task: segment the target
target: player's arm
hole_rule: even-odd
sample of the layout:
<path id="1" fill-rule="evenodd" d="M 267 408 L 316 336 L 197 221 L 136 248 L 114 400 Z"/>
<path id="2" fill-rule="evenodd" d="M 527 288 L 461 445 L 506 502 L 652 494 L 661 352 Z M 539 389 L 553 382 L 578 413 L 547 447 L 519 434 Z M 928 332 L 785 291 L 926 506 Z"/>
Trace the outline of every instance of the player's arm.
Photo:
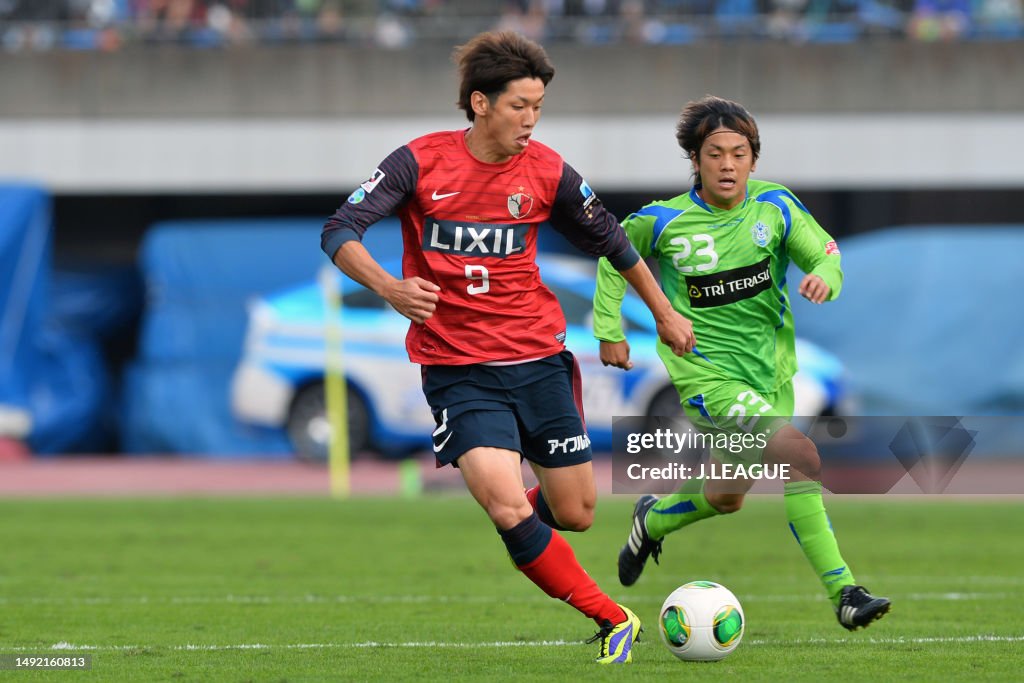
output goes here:
<path id="1" fill-rule="evenodd" d="M 417 277 L 400 280 L 387 273 L 362 245 L 361 240 L 369 226 L 383 218 L 393 214 L 398 207 L 414 195 L 418 166 L 410 150 L 404 145 L 387 157 L 374 172 L 373 176 L 354 191 L 322 228 L 321 247 L 340 270 L 354 280 L 381 296 L 400 313 L 414 322 L 422 323 L 432 315 L 438 296 L 439 286 Z"/>
<path id="2" fill-rule="evenodd" d="M 627 281 L 611 264 L 607 259 L 602 257 L 599 262 L 593 304 L 593 325 L 594 335 L 600 342 L 600 357 L 603 364 L 630 370 L 633 365 L 630 359 L 630 348 L 622 327 L 621 308 L 626 292 Z M 647 218 L 633 214 L 623 222 L 623 227 L 630 241 L 644 259 L 649 256 L 653 233 L 652 229 L 653 223 Z"/>
<path id="3" fill-rule="evenodd" d="M 654 315 L 659 339 L 669 347 L 675 355 L 681 356 L 692 351 L 696 343 L 691 322 L 672 307 L 645 262 L 641 259 L 633 266 L 620 272 L 637 293 Z"/>
<path id="4" fill-rule="evenodd" d="M 339 269 L 351 278 L 381 296 L 401 314 L 416 323 L 422 323 L 431 317 L 436 307 L 440 289 L 437 285 L 419 277 L 398 279 L 387 273 L 369 253 L 360 241 L 350 241 L 343 244 L 334 255 L 333 261 Z"/>
<path id="5" fill-rule="evenodd" d="M 791 205 L 791 224 L 786 241 L 786 247 L 793 261 L 805 274 L 798 288 L 798 293 L 812 302 L 818 304 L 833 300 L 839 295 L 843 281 L 840 253 L 835 241 L 817 222 L 801 203 L 791 193 L 785 200 Z"/>
<path id="6" fill-rule="evenodd" d="M 611 266 L 632 286 L 654 315 L 659 337 L 677 356 L 689 352 L 695 344 L 691 323 L 676 311 L 664 295 L 650 271 L 615 218 L 603 206 L 579 174 L 569 164 L 564 164 L 562 173 L 550 219 L 553 226 L 582 251 L 597 257 L 606 257 Z"/>

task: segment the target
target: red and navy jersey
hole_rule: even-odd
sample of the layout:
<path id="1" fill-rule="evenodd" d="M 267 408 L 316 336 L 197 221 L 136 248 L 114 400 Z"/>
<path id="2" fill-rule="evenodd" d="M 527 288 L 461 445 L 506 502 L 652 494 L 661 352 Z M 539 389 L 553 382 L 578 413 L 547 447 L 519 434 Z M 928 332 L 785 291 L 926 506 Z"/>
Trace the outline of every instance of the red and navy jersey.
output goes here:
<path id="1" fill-rule="evenodd" d="M 411 324 L 405 343 L 411 360 L 424 365 L 461 365 L 486 362 L 515 362 L 554 355 L 564 349 L 565 319 L 557 300 L 542 282 L 535 262 L 538 226 L 546 220 L 581 250 L 596 257 L 605 255 L 620 271 L 633 265 L 640 259 L 614 216 L 604 209 L 584 179 L 553 150 L 533 140 L 522 153 L 501 164 L 483 163 L 471 154 L 465 142 L 465 130 L 427 134 L 394 151 L 328 220 L 322 231 L 322 247 L 331 259 L 344 242 L 362 237 L 368 227 L 385 216 L 397 214 L 401 220 L 404 246 L 403 277 L 418 276 L 441 287 L 435 314 L 423 324 Z"/>

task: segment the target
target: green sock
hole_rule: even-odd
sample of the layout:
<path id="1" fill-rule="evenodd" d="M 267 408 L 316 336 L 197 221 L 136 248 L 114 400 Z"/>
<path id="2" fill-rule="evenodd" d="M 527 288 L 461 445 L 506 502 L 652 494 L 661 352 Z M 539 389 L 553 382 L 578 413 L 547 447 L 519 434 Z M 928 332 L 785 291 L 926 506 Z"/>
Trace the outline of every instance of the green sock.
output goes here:
<path id="1" fill-rule="evenodd" d="M 805 555 L 824 586 L 833 604 L 837 604 L 843 587 L 855 583 L 854 578 L 841 555 L 834 533 L 823 504 L 821 482 L 794 481 L 784 484 L 784 495 L 785 509 L 790 528 Z"/>
<path id="2" fill-rule="evenodd" d="M 691 523 L 719 514 L 717 510 L 709 503 L 703 492 L 704 479 L 689 480 L 678 492 L 661 498 L 648 512 L 645 519 L 645 526 L 650 537 L 656 540 Z"/>

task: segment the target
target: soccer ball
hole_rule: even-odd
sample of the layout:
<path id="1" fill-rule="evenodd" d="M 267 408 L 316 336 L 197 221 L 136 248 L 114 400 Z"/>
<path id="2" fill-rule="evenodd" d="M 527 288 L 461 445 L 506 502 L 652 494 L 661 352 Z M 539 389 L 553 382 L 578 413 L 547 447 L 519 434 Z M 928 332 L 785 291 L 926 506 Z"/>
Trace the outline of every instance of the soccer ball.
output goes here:
<path id="1" fill-rule="evenodd" d="M 694 581 L 682 585 L 669 595 L 662 606 L 659 621 L 659 631 L 663 641 L 673 655 L 685 661 L 713 661 L 722 659 L 735 649 L 742 638 L 745 623 L 743 611 L 740 603 L 730 590 L 719 584 L 709 581 Z"/>

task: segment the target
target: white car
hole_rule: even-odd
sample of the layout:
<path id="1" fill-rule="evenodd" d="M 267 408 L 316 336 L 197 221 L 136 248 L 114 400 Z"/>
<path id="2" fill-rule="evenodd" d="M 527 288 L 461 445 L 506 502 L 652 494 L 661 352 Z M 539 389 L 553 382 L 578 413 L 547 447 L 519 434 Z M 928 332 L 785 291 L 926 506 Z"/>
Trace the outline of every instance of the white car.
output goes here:
<path id="1" fill-rule="evenodd" d="M 326 354 L 325 338 L 326 320 L 323 287 L 315 281 L 261 299 L 252 304 L 244 352 L 232 382 L 232 408 L 236 418 L 246 423 L 286 429 L 298 457 L 312 460 L 325 460 L 331 432 L 326 416 L 323 383 Z M 421 389 L 420 368 L 408 361 L 404 344 L 408 321 L 374 294 L 332 270 L 330 277 L 340 278 L 343 306 L 343 366 L 348 385 L 350 445 L 353 454 L 371 450 L 391 457 L 430 448 L 434 422 Z M 602 366 L 591 327 L 592 307 L 596 262 L 587 258 L 543 255 L 537 258 L 544 282 L 559 299 L 568 322 L 566 345 L 578 357 L 583 377 L 585 416 L 592 444 L 597 451 L 610 449 L 613 416 L 680 415 L 679 399 L 655 350 L 654 321 L 645 305 L 630 292 L 623 303 L 623 318 L 629 334 L 634 369 L 628 371 Z M 843 366 L 834 356 L 798 338 L 797 352 L 801 370 L 795 378 L 796 415 L 818 415 L 833 412 L 843 395 Z M 398 260 L 381 264 L 395 275 L 401 271 Z"/>

